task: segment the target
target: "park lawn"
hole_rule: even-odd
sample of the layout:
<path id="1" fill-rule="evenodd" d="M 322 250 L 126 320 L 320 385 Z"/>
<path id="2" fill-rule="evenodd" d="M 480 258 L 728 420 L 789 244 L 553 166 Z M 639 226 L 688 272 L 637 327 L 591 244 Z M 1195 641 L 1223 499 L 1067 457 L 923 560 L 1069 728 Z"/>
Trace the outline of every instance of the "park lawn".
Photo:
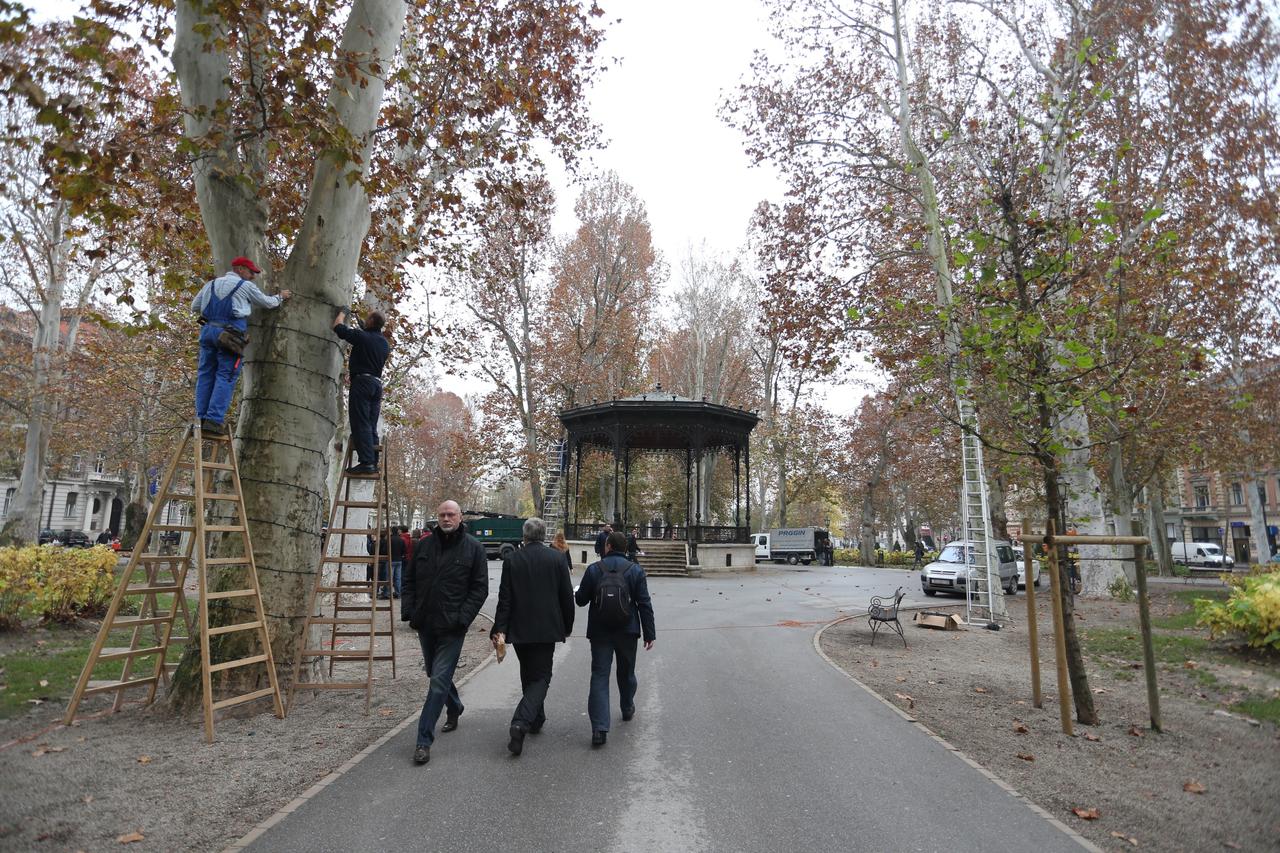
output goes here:
<path id="1" fill-rule="evenodd" d="M 53 626 L 8 634 L 6 645 L 11 651 L 0 657 L 0 719 L 8 719 L 22 714 L 41 702 L 66 702 L 70 697 L 91 649 L 98 630 L 97 622 L 82 622 L 76 626 Z M 109 661 L 94 667 L 93 680 L 119 679 L 124 661 Z M 130 645 L 132 629 L 118 629 L 108 638 L 107 647 L 126 647 Z M 134 675 L 150 671 L 155 665 L 154 656 L 139 656 L 134 659 Z M 167 659 L 176 663 L 183 653 L 184 644 L 176 643 L 169 646 Z M 174 625 L 174 634 L 186 632 L 180 618 Z M 145 646 L 149 641 L 144 635 L 139 642 Z M 158 601 L 161 610 L 170 604 Z"/>
<path id="2" fill-rule="evenodd" d="M 46 701 L 64 701 L 70 697 L 93 642 L 93 634 L 70 628 L 60 628 L 49 632 L 51 636 L 41 644 L 5 655 L 0 661 L 0 718 L 10 718 L 24 713 L 35 704 Z"/>
<path id="3" fill-rule="evenodd" d="M 1251 692 L 1241 687 L 1231 675 L 1235 671 L 1264 670 L 1280 678 L 1280 659 L 1272 655 L 1210 638 L 1207 629 L 1197 627 L 1194 609 L 1195 599 L 1225 600 L 1231 591 L 1225 589 L 1174 590 L 1163 597 L 1164 614 L 1152 618 L 1152 641 L 1155 658 L 1162 674 L 1162 686 L 1170 677 L 1196 684 L 1200 690 L 1211 691 L 1232 710 L 1254 718 L 1280 724 L 1280 697 Z M 1081 634 L 1084 650 L 1092 660 L 1122 680 L 1131 680 L 1141 670 L 1142 652 L 1139 628 L 1135 625 L 1120 627 L 1110 626 L 1088 627 Z"/>

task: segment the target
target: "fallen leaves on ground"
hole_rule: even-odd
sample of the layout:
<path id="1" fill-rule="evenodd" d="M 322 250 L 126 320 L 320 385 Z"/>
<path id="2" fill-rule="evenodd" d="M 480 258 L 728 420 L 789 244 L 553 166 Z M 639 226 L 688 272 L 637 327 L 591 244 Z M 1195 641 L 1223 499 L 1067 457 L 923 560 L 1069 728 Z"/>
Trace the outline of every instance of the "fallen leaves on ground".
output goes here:
<path id="1" fill-rule="evenodd" d="M 1089 808 L 1073 807 L 1072 812 L 1078 817 L 1084 820 L 1095 820 L 1099 818 L 1100 814 L 1097 808 Z"/>
<path id="2" fill-rule="evenodd" d="M 910 696 L 899 692 L 895 692 L 895 697 L 908 703 L 908 709 L 914 709 L 914 699 Z"/>
<path id="3" fill-rule="evenodd" d="M 1023 753 L 1019 752 L 1021 753 L 1017 753 L 1017 758 L 1025 761 L 1032 762 L 1035 760 L 1034 755 L 1027 753 Z"/>
<path id="4" fill-rule="evenodd" d="M 1203 794 L 1206 789 L 1204 785 L 1194 780 L 1189 780 L 1183 784 L 1183 790 L 1190 793 L 1199 794 Z"/>
<path id="5" fill-rule="evenodd" d="M 123 834 L 117 837 L 117 842 L 121 844 L 126 844 L 140 842 L 145 840 L 145 836 L 139 831 L 134 831 L 134 832 Z"/>
<path id="6" fill-rule="evenodd" d="M 1113 831 L 1109 834 L 1114 838 L 1124 841 L 1134 846 L 1139 846 L 1137 839 L 1135 837 L 1127 836 L 1120 832 L 1116 831 Z"/>
<path id="7" fill-rule="evenodd" d="M 1029 728 L 1025 724 L 1018 722 L 1014 727 L 1015 733 L 1020 734 L 1025 734 L 1029 733 Z"/>
<path id="8" fill-rule="evenodd" d="M 39 757 L 49 753 L 59 753 L 65 751 L 67 747 L 59 746 L 51 746 L 47 744 L 39 744 L 36 750 L 31 753 L 33 757 Z"/>
<path id="9" fill-rule="evenodd" d="M 379 715 L 382 717 L 388 717 L 392 716 L 395 712 L 395 710 L 390 708 L 384 708 L 379 710 Z"/>
<path id="10" fill-rule="evenodd" d="M 1143 737 L 1144 735 L 1143 731 L 1135 724 L 1130 727 L 1128 731 L 1128 734 L 1135 737 Z"/>
<path id="11" fill-rule="evenodd" d="M 40 687 L 45 688 L 43 687 L 48 687 L 49 683 L 48 679 L 41 679 L 38 683 Z"/>
<path id="12" fill-rule="evenodd" d="M 975 687 L 974 690 L 975 693 L 980 693 L 984 694 L 988 692 L 988 689 L 984 687 Z"/>
<path id="13" fill-rule="evenodd" d="M 1093 742 L 1099 742 L 1102 740 L 1098 735 L 1091 733 L 1086 732 L 1084 735 L 1085 740 Z"/>
<path id="14" fill-rule="evenodd" d="M 152 758 L 148 755 L 141 755 L 136 758 L 137 763 L 145 765 L 152 763 Z"/>

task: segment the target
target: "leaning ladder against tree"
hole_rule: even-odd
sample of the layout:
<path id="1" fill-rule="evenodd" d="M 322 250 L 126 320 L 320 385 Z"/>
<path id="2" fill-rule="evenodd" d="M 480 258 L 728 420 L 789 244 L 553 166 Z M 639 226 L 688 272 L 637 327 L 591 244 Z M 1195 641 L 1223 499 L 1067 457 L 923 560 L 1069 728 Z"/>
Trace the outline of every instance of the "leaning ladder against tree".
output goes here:
<path id="1" fill-rule="evenodd" d="M 567 458 L 564 454 L 565 441 L 563 439 L 551 443 L 546 452 L 546 478 L 544 488 L 544 520 L 547 526 L 547 535 L 552 536 L 562 528 L 566 519 L 567 505 L 565 486 L 567 471 Z"/>
<path id="2" fill-rule="evenodd" d="M 963 472 L 962 495 L 963 523 L 967 551 L 972 547 L 972 569 L 966 582 L 966 621 L 970 624 L 988 624 L 1008 618 L 998 558 L 993 554 L 994 548 L 990 511 L 981 442 L 979 438 L 976 411 L 965 395 L 961 392 L 956 398 L 962 433 L 962 458 Z M 968 552 L 963 559 L 970 560 Z"/>
<path id="3" fill-rule="evenodd" d="M 382 553 L 383 534 L 387 529 L 388 507 L 387 454 L 383 445 L 375 447 L 384 461 L 378 474 L 361 475 L 345 473 L 353 463 L 353 449 L 349 441 L 324 538 L 302 635 L 298 643 L 286 708 L 292 710 L 305 659 L 328 660 L 328 681 L 310 681 L 300 686 L 305 690 L 365 690 L 365 715 L 370 711 L 375 661 L 391 661 L 393 680 L 396 676 L 395 621 L 391 592 L 395 582 L 389 571 L 386 581 L 379 577 L 380 563 L 390 555 Z M 364 667 L 364 679 L 332 681 L 337 663 Z M 346 553 L 351 542 L 363 551 L 366 536 L 373 536 L 373 555 Z M 312 632 L 315 626 L 329 626 L 328 643 L 318 647 Z M 377 637 L 389 638 L 389 651 L 377 654 Z M 343 577 L 344 568 L 365 569 L 355 578 Z M 353 481 L 361 487 L 368 483 L 372 488 L 353 497 Z M 378 614 L 386 613 L 386 630 L 377 629 Z M 325 602 L 330 603 L 330 617 L 321 613 Z M 336 553 L 330 554 L 330 546 L 336 542 Z M 386 592 L 386 598 L 379 598 L 379 591 Z M 359 640 L 367 640 L 361 648 Z"/>
<path id="4" fill-rule="evenodd" d="M 243 502 L 238 465 L 230 435 L 203 435 L 198 424 L 188 424 L 170 462 L 135 549 L 123 573 L 68 706 L 65 721 L 72 722 L 84 695 L 115 692 L 114 710 L 120 710 L 125 690 L 147 686 L 146 704 L 154 701 L 158 685 L 177 664 L 166 662 L 169 646 L 186 642 L 193 627 L 199 631 L 203 714 L 207 742 L 213 741 L 215 711 L 271 696 L 276 716 L 284 716 Z M 256 665 L 264 667 L 268 687 L 214 701 L 211 673 Z M 209 636 L 252 631 L 257 641 L 257 653 L 227 661 L 211 662 Z M 249 602 L 252 608 L 250 620 L 209 629 L 209 600 Z M 211 592 L 209 570 L 224 566 L 245 567 L 245 587 Z M 196 571 L 198 587 L 198 621 L 193 626 L 183 589 L 187 572 Z M 224 538 L 239 535 L 242 545 L 238 556 L 209 557 L 212 543 Z M 106 680 L 91 680 L 98 665 L 122 662 L 119 675 Z M 166 533 L 176 533 L 185 540 L 180 554 L 164 555 Z M 180 613 L 187 627 L 188 637 L 173 637 L 173 622 Z M 129 632 L 128 646 L 107 647 L 107 643 L 121 632 Z M 143 551 L 154 532 L 155 551 Z M 175 508 L 180 512 L 177 523 L 171 518 Z M 135 666 L 150 674 L 135 675 Z"/>

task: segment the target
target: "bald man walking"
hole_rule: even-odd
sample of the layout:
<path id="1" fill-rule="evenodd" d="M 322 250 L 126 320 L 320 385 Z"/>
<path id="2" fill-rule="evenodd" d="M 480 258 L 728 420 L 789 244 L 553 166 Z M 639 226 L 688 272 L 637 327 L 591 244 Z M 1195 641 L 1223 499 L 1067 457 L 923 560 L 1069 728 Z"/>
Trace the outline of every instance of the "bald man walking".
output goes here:
<path id="1" fill-rule="evenodd" d="M 455 731 L 464 708 L 453 680 L 466 633 L 488 595 L 487 559 L 482 544 L 467 533 L 458 503 L 448 500 L 439 505 L 437 513 L 438 526 L 435 534 L 420 541 L 415 548 L 412 561 L 403 578 L 401 619 L 418 632 L 430 683 L 418 726 L 414 763 L 428 763 L 436 723 L 443 708 L 447 713 L 442 732 Z"/>

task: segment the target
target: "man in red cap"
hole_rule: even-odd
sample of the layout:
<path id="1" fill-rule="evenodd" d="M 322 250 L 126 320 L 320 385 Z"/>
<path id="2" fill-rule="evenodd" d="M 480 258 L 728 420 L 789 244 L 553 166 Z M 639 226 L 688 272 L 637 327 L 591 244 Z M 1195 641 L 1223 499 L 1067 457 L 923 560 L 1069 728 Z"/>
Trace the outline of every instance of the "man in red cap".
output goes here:
<path id="1" fill-rule="evenodd" d="M 242 355 L 219 345 L 219 336 L 227 328 L 245 334 L 248 320 L 253 304 L 266 308 L 276 308 L 291 296 L 291 290 L 282 290 L 278 296 L 265 295 L 252 281 L 262 270 L 248 257 L 240 256 L 231 261 L 232 270 L 206 284 L 191 302 L 191 309 L 201 316 L 200 346 L 195 395 L 196 415 L 203 431 L 214 434 L 225 434 L 224 421 L 242 365 Z"/>

